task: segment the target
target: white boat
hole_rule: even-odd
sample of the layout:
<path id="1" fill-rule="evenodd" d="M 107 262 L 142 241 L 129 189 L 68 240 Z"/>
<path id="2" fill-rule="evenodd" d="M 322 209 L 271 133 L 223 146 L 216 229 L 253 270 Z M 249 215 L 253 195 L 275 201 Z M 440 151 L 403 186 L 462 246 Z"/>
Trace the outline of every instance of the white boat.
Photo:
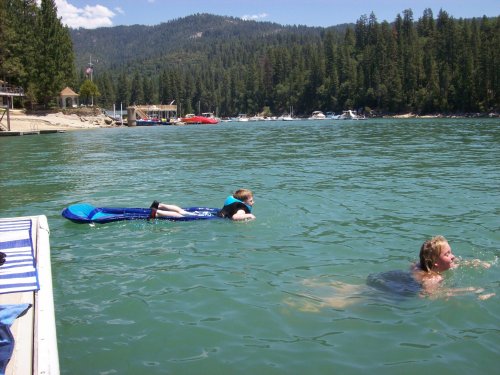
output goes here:
<path id="1" fill-rule="evenodd" d="M 284 115 L 279 118 L 279 119 L 283 121 L 292 121 L 294 120 L 292 116 L 290 115 Z"/>
<path id="2" fill-rule="evenodd" d="M 293 107 L 290 107 L 290 111 L 289 114 L 285 114 L 279 117 L 278 119 L 284 121 L 293 121 L 294 119 L 292 113 L 293 115 Z"/>
<path id="3" fill-rule="evenodd" d="M 322 120 L 326 119 L 326 118 L 325 114 L 321 111 L 314 111 L 311 116 L 311 117 L 307 118 L 310 120 Z"/>
<path id="4" fill-rule="evenodd" d="M 341 114 L 336 115 L 334 112 L 329 112 L 331 113 L 327 113 L 327 118 L 329 119 L 338 120 L 343 119 Z"/>
<path id="5" fill-rule="evenodd" d="M 364 116 L 360 116 L 355 113 L 351 110 L 346 110 L 341 114 L 339 119 L 348 120 L 362 120 L 366 118 Z"/>
<path id="6" fill-rule="evenodd" d="M 248 122 L 249 120 L 249 119 L 246 114 L 239 114 L 237 118 L 237 121 L 244 122 Z"/>

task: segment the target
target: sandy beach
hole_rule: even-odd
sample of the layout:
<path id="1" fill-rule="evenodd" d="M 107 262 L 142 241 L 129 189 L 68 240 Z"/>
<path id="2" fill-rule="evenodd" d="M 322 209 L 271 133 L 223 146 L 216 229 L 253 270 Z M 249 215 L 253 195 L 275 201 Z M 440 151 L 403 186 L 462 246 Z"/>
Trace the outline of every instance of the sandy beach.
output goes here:
<path id="1" fill-rule="evenodd" d="M 121 126 L 111 118 L 103 114 L 95 114 L 89 113 L 83 114 L 79 113 L 67 114 L 60 112 L 41 114 L 28 114 L 21 110 L 10 110 L 10 131 L 17 132 L 21 132 L 47 130 L 62 130 L 67 131 L 76 130 L 91 129 Z M 5 114 L 2 120 L 1 124 L 3 128 L 7 128 L 7 119 Z"/>

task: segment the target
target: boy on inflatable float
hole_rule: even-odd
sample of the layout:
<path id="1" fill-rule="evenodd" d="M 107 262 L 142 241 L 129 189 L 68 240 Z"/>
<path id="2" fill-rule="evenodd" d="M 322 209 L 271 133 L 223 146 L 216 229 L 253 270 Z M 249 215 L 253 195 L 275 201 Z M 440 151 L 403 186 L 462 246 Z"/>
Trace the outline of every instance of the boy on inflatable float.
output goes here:
<path id="1" fill-rule="evenodd" d="M 224 218 L 228 218 L 239 221 L 244 220 L 252 220 L 256 218 L 251 212 L 254 204 L 254 200 L 252 191 L 245 189 L 239 189 L 225 199 L 223 208 L 219 211 L 218 216 Z M 157 217 L 180 217 L 193 216 L 193 213 L 186 211 L 179 206 L 161 203 L 155 200 L 151 206 L 151 214 L 150 219 L 153 219 Z"/>

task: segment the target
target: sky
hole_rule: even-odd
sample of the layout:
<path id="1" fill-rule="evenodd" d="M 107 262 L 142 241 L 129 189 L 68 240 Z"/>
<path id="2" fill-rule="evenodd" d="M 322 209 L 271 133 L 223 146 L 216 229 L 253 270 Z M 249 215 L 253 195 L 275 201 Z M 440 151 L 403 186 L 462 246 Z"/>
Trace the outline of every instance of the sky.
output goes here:
<path id="1" fill-rule="evenodd" d="M 273 22 L 283 25 L 300 25 L 325 27 L 348 23 L 354 23 L 363 15 L 369 16 L 373 12 L 379 22 L 386 21 L 391 22 L 406 9 L 412 9 L 414 20 L 418 20 L 423 14 L 424 9 L 430 8 L 436 18 L 441 8 L 455 18 L 467 18 L 487 16 L 492 17 L 500 16 L 500 0 L 174 0 L 55 0 L 61 22 L 71 28 L 85 28 L 89 29 L 122 25 L 155 25 L 199 13 L 207 13 L 224 16 L 229 16 L 251 20 Z"/>

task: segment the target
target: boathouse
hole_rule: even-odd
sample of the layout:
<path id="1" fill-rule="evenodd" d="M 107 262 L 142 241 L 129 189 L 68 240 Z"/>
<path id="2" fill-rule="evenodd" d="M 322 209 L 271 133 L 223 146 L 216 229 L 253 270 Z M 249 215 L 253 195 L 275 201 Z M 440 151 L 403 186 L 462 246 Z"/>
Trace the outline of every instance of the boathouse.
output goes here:
<path id="1" fill-rule="evenodd" d="M 142 123 L 146 122 L 152 125 L 169 124 L 172 120 L 177 118 L 177 105 L 173 104 L 165 105 L 138 105 L 127 107 L 127 126 L 136 126 Z"/>

